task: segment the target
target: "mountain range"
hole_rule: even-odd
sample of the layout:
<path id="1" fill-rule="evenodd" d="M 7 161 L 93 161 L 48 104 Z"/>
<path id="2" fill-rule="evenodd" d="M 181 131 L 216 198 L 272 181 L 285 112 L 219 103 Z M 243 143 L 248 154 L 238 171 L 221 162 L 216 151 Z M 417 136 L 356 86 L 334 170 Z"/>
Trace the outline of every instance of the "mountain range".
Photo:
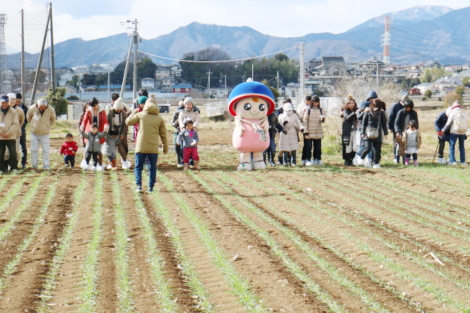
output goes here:
<path id="1" fill-rule="evenodd" d="M 352 62 L 363 61 L 373 56 L 381 57 L 383 49 L 381 45 L 385 16 L 391 16 L 391 44 L 390 51 L 392 64 L 411 64 L 434 60 L 446 64 L 461 64 L 470 62 L 470 7 L 456 10 L 443 6 L 420 6 L 400 11 L 393 12 L 376 17 L 358 25 L 343 33 L 313 33 L 300 37 L 285 38 L 263 34 L 247 26 L 234 27 L 204 24 L 195 22 L 153 39 L 142 39 L 138 50 L 163 57 L 179 59 L 186 53 L 213 47 L 219 48 L 229 54 L 231 58 L 242 58 L 272 53 L 288 49 L 284 53 L 293 58 L 299 58 L 299 52 L 296 48 L 301 42 L 305 42 L 305 60 L 325 56 L 344 56 L 347 61 Z M 88 41 L 77 38 L 55 44 L 55 59 L 57 68 L 107 63 L 115 65 L 121 62 L 127 54 L 130 38 L 125 33 Z M 16 53 L 7 56 L 6 64 L 11 68 L 20 68 L 20 55 Z M 39 54 L 26 54 L 26 68 L 36 67 Z M 176 62 L 153 57 L 156 64 L 167 64 Z M 50 54 L 46 50 L 45 57 Z"/>

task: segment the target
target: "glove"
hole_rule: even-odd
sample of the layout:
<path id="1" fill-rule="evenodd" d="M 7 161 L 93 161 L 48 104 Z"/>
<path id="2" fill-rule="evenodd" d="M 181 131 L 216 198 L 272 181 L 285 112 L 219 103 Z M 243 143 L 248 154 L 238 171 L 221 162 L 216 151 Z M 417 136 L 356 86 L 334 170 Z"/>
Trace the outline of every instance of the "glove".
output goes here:
<path id="1" fill-rule="evenodd" d="M 302 133 L 304 133 L 305 129 L 303 128 L 301 128 L 300 131 Z"/>
<path id="2" fill-rule="evenodd" d="M 284 121 L 283 124 L 283 126 L 287 126 L 286 125 L 288 122 L 289 121 Z"/>
<path id="3" fill-rule="evenodd" d="M 443 132 L 441 131 L 439 131 L 438 134 L 439 137 L 442 137 L 443 136 Z"/>

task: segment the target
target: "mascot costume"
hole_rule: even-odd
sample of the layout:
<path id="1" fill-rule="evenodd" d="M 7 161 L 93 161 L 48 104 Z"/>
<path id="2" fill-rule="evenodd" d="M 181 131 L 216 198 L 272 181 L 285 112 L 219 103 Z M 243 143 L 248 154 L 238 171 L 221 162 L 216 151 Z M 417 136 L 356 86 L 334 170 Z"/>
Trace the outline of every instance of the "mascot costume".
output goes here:
<path id="1" fill-rule="evenodd" d="M 235 127 L 232 139 L 234 148 L 241 152 L 238 170 L 266 169 L 266 166 L 263 157 L 263 153 L 270 145 L 268 116 L 275 110 L 275 103 L 274 96 L 270 89 L 262 83 L 248 80 L 248 81 L 240 84 L 235 87 L 229 95 L 228 103 L 229 113 L 235 117 Z"/>

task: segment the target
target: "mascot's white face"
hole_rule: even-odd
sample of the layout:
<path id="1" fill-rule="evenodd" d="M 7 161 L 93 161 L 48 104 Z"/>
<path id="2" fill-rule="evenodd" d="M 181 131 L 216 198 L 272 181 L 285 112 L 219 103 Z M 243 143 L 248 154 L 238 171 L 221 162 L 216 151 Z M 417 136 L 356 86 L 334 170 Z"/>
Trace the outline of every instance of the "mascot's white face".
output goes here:
<path id="1" fill-rule="evenodd" d="M 253 120 L 260 119 L 264 118 L 267 114 L 269 106 L 268 102 L 262 98 L 254 97 L 249 97 L 241 100 L 237 102 L 235 111 L 236 115 L 244 119 L 248 119 Z"/>

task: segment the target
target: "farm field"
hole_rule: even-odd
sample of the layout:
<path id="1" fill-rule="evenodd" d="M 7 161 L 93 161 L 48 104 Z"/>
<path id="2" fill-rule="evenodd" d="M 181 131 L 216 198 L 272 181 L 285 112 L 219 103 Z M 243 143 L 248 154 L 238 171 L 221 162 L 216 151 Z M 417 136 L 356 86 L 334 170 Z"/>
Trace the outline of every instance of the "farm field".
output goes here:
<path id="1" fill-rule="evenodd" d="M 94 173 L 62 169 L 62 159 L 55 153 L 52 172 L 26 172 L 0 177 L 0 239 L 2 246 L 0 257 L 0 312 L 470 312 L 470 169 L 431 165 L 435 144 L 430 115 L 423 115 L 423 146 L 419 168 L 405 168 L 391 164 L 391 154 L 384 154 L 383 170 L 375 171 L 359 168 L 345 168 L 335 151 L 335 121 L 328 125 L 331 130 L 325 142 L 324 167 L 269 168 L 260 172 L 236 172 L 237 154 L 231 147 L 231 127 L 227 122 L 202 124 L 199 135 L 202 170 L 185 173 L 174 166 L 174 153 L 159 154 L 157 192 L 136 194 L 133 171 Z M 73 130 L 72 125 L 63 122 L 53 137 L 53 152 L 60 148 L 64 131 Z"/>

